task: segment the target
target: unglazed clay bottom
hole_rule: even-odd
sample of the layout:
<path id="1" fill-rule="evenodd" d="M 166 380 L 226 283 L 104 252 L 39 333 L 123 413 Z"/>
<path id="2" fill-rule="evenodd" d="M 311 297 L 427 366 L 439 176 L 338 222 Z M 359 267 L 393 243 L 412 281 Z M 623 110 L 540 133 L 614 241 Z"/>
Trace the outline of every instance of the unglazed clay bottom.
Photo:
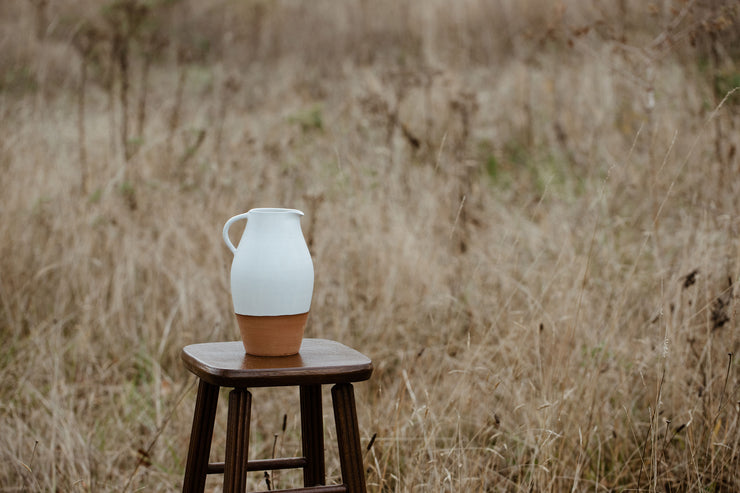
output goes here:
<path id="1" fill-rule="evenodd" d="M 253 316 L 236 314 L 245 350 L 248 354 L 256 356 L 286 356 L 295 354 L 299 352 L 308 315 L 307 311 L 303 314 L 275 316 Z"/>

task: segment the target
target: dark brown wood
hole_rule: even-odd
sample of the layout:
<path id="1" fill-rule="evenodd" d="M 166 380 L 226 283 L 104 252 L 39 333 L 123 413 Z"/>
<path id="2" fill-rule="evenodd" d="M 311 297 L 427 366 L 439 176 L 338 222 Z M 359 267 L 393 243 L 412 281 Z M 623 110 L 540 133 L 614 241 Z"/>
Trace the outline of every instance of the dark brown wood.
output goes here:
<path id="1" fill-rule="evenodd" d="M 200 379 L 183 490 L 190 492 L 203 492 L 207 474 L 224 473 L 224 492 L 245 492 L 247 471 L 303 468 L 304 488 L 276 490 L 286 492 L 345 493 L 366 493 L 365 477 L 352 382 L 367 380 L 373 372 L 372 363 L 366 356 L 337 342 L 320 339 L 304 339 L 298 355 L 283 357 L 259 357 L 246 355 L 241 341 L 190 345 L 184 348 L 181 355 L 185 366 Z M 293 457 L 248 461 L 248 453 L 252 396 L 247 387 L 290 386 L 300 386 L 302 446 L 305 457 Z M 333 383 L 332 396 L 343 484 L 326 486 L 321 385 Z M 225 463 L 208 463 L 219 390 L 220 386 L 234 388 L 229 395 Z"/>
<path id="2" fill-rule="evenodd" d="M 302 448 L 303 453 L 307 460 L 307 463 L 303 470 L 304 486 L 324 485 L 326 483 L 325 476 L 325 466 L 321 385 L 302 385 L 300 390 Z"/>
<path id="3" fill-rule="evenodd" d="M 366 493 L 366 486 L 358 423 L 353 388 L 350 383 L 339 383 L 332 388 L 332 397 L 338 443 L 343 484 L 347 485 L 349 493 Z"/>
<path id="4" fill-rule="evenodd" d="M 183 486 L 183 492 L 192 493 L 203 493 L 205 486 L 206 478 L 218 397 L 219 387 L 200 380 L 198 388 L 189 448 Z"/>
<path id="5" fill-rule="evenodd" d="M 248 451 L 251 405 L 251 393 L 245 389 L 236 388 L 229 393 L 229 405 L 227 421 L 227 434 L 224 473 L 224 493 L 242 493 L 246 491 L 246 486 L 248 459 Z"/>
<path id="6" fill-rule="evenodd" d="M 202 379 L 217 386 L 246 388 L 297 385 L 313 385 L 354 382 L 366 380 L 372 375 L 373 368 L 371 360 L 357 351 L 334 341 L 319 339 L 304 339 L 299 354 L 282 357 L 262 357 L 247 355 L 241 341 L 197 344 L 185 347 L 180 355 L 187 369 Z"/>
<path id="7" fill-rule="evenodd" d="M 247 471 L 267 471 L 289 469 L 296 469 L 305 467 L 308 462 L 305 457 L 288 457 L 284 458 L 248 460 Z M 216 462 L 208 464 L 207 474 L 220 474 L 224 473 L 225 466 L 225 462 Z"/>

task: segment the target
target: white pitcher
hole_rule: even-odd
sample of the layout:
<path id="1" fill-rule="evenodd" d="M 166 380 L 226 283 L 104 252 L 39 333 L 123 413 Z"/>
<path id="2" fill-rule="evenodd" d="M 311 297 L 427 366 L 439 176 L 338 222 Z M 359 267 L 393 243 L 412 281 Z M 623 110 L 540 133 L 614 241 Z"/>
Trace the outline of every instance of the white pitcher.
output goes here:
<path id="1" fill-rule="evenodd" d="M 314 277 L 313 264 L 300 225 L 301 211 L 293 209 L 267 208 L 257 208 L 230 218 L 223 227 L 223 239 L 234 254 L 231 270 L 231 290 L 234 309 L 247 353 L 262 356 L 277 356 L 294 354 L 299 351 L 312 297 Z M 231 224 L 241 219 L 247 219 L 247 223 L 237 247 L 233 245 L 228 234 Z"/>

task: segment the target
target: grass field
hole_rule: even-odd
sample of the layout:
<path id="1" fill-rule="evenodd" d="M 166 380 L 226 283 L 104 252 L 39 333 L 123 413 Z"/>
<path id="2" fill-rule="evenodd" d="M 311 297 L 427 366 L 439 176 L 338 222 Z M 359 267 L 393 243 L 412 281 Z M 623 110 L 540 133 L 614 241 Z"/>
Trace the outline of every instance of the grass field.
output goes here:
<path id="1" fill-rule="evenodd" d="M 372 380 L 355 386 L 369 492 L 484 491 L 740 491 L 740 335 L 738 309 L 740 266 L 740 8 L 733 1 L 563 1 L 248 1 L 142 0 L 10 1 L 0 6 L 0 491 L 175 491 L 181 488 L 195 397 L 194 378 L 180 364 L 179 351 L 187 343 L 239 339 L 229 291 L 230 253 L 220 237 L 226 219 L 254 207 L 292 207 L 305 211 L 302 226 L 314 260 L 315 287 L 306 336 L 335 339 L 366 353 L 376 365 Z M 298 392 L 256 390 L 250 458 L 300 455 Z M 325 395 L 328 479 L 340 481 L 329 398 Z M 216 422 L 212 460 L 223 460 L 226 411 L 222 399 Z M 273 487 L 299 486 L 299 471 L 270 475 Z M 252 490 L 267 490 L 264 474 L 250 475 Z M 221 491 L 221 478 L 211 477 L 206 490 Z"/>

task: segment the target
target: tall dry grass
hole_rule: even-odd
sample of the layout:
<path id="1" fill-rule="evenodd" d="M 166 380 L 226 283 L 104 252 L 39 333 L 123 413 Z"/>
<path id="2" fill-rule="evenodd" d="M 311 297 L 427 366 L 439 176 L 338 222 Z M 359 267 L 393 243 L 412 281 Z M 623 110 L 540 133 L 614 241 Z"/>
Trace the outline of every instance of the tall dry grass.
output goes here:
<path id="1" fill-rule="evenodd" d="M 0 225 L 0 487 L 3 491 L 166 491 L 180 489 L 196 388 L 178 358 L 185 344 L 238 338 L 227 283 L 231 256 L 220 240 L 221 226 L 230 215 L 258 206 L 298 207 L 306 212 L 303 225 L 314 260 L 316 282 L 307 336 L 337 339 L 371 356 L 377 369 L 369 382 L 356 385 L 369 491 L 733 491 L 740 488 L 737 283 L 740 276 L 739 95 L 731 86 L 738 69 L 735 12 L 723 2 L 618 2 L 608 7 L 599 2 L 437 2 L 407 2 L 174 2 L 152 3 L 142 28 L 130 37 L 126 96 L 106 17 L 113 15 L 95 2 L 3 3 L 0 10 L 4 30 L 0 111 L 1 220 Z M 297 396 L 263 389 L 255 393 L 250 457 L 300 454 Z M 222 400 L 216 424 L 212 457 L 223 456 L 226 415 Z M 330 423 L 326 428 L 329 479 L 340 480 Z M 279 487 L 298 485 L 300 475 L 284 471 L 270 480 Z M 95 49 L 78 49 L 82 27 L 94 34 Z M 250 476 L 252 489 L 266 489 L 263 475 Z M 165 38 L 146 45 L 154 28 Z M 106 3 L 106 8 L 128 8 L 126 1 Z M 220 479 L 213 477 L 207 488 L 220 491 Z M 80 92 L 84 54 L 87 83 Z"/>

